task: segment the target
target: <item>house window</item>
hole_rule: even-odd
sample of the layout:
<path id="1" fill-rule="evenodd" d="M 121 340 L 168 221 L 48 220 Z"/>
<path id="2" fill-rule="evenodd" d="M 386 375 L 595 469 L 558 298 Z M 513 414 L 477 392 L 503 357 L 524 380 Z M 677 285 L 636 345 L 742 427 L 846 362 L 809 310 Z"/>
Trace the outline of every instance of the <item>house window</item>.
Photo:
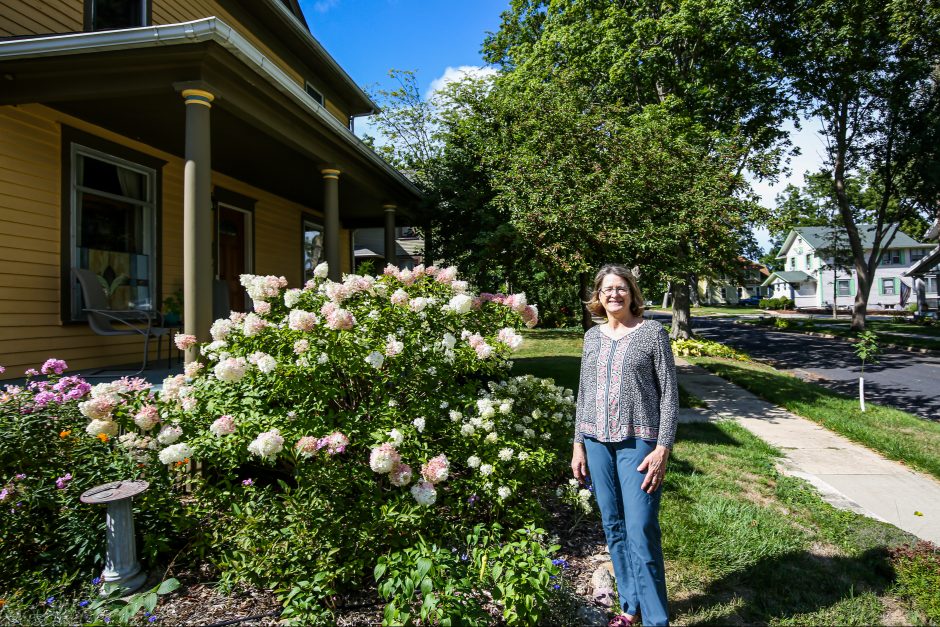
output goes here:
<path id="1" fill-rule="evenodd" d="M 838 279 L 837 282 L 837 294 L 840 296 L 850 296 L 850 279 Z"/>
<path id="2" fill-rule="evenodd" d="M 721 289 L 720 287 L 720 294 L 723 301 L 727 298 L 727 288 L 722 287 Z"/>
<path id="3" fill-rule="evenodd" d="M 790 267 L 791 271 L 796 269 L 797 261 L 796 257 L 790 257 L 789 262 L 790 260 Z"/>
<path id="4" fill-rule="evenodd" d="M 84 26 L 86 31 L 98 31 L 131 28 L 151 25 L 151 0 L 85 0 L 84 7 Z"/>
<path id="5" fill-rule="evenodd" d="M 812 254 L 811 253 L 805 255 L 805 266 L 807 270 L 811 269 L 812 267 Z"/>
<path id="6" fill-rule="evenodd" d="M 929 276 L 924 278 L 926 286 L 926 293 L 936 294 L 938 290 L 938 282 L 936 276 Z"/>
<path id="7" fill-rule="evenodd" d="M 309 82 L 305 82 L 305 89 L 306 93 L 312 97 L 316 102 L 322 106 L 324 106 L 325 102 L 323 94 L 318 90 Z"/>
<path id="8" fill-rule="evenodd" d="M 308 218 L 304 218 L 302 227 L 303 231 L 302 251 L 303 277 L 304 281 L 314 278 L 314 270 L 316 266 L 325 260 L 324 239 L 324 230 L 322 225 Z"/>
<path id="9" fill-rule="evenodd" d="M 927 249 L 911 249 L 910 254 L 910 260 L 912 264 L 916 263 L 925 257 L 928 251 Z"/>
<path id="10" fill-rule="evenodd" d="M 743 297 L 743 288 L 739 287 L 737 289 L 737 295 L 738 299 L 744 298 Z"/>
<path id="11" fill-rule="evenodd" d="M 156 307 L 158 261 L 157 250 L 157 170 L 73 143 L 71 147 L 69 173 L 71 193 L 68 228 L 70 266 L 94 271 L 108 294 L 110 306 L 115 309 L 138 309 L 151 310 Z M 64 312 L 64 319 L 81 320 L 83 303 L 78 283 L 68 280 L 69 292 L 62 301 L 71 303 L 69 309 Z"/>
<path id="12" fill-rule="evenodd" d="M 886 250 L 883 254 L 880 265 L 901 265 L 901 251 L 896 249 L 889 249 L 891 250 Z"/>
<path id="13" fill-rule="evenodd" d="M 895 295 L 895 278 L 881 278 L 882 286 L 882 295 Z"/>

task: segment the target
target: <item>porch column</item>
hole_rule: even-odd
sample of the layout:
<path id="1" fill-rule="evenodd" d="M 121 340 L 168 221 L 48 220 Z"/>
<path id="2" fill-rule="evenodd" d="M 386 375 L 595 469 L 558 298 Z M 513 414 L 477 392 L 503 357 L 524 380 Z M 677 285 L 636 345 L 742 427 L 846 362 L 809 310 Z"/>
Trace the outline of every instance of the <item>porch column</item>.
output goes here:
<path id="1" fill-rule="evenodd" d="M 384 251 L 386 263 L 397 267 L 398 263 L 396 251 L 395 223 L 396 205 L 392 204 L 383 204 L 384 214 Z"/>
<path id="2" fill-rule="evenodd" d="M 210 109 L 215 96 L 209 92 L 197 89 L 184 89 L 182 93 L 186 106 L 184 183 L 183 196 L 184 282 L 184 317 L 185 333 L 195 335 L 201 343 L 210 340 L 209 330 L 212 322 L 212 281 L 213 275 L 212 250 Z M 192 347 L 186 350 L 185 362 L 189 363 L 198 357 L 196 348 Z"/>
<path id="3" fill-rule="evenodd" d="M 328 277 L 334 281 L 339 281 L 341 277 L 339 242 L 339 231 L 340 227 L 338 197 L 338 186 L 340 170 L 336 169 L 324 169 L 320 171 L 324 180 L 325 249 L 329 272 Z"/>

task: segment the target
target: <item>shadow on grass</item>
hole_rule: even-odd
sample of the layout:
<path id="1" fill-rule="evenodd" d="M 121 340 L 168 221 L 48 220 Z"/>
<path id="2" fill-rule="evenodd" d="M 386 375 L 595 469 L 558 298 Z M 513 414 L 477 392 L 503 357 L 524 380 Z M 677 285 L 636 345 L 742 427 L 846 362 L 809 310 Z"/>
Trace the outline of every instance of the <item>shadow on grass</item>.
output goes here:
<path id="1" fill-rule="evenodd" d="M 677 442 L 708 445 L 732 446 L 736 447 L 741 446 L 741 443 L 719 428 L 717 425 L 709 423 L 691 423 L 678 425 L 676 438 Z"/>
<path id="2" fill-rule="evenodd" d="M 514 360 L 513 375 L 520 375 L 531 374 L 535 376 L 544 378 L 549 377 L 554 379 L 557 384 L 577 391 L 580 368 L 580 358 L 571 356 L 553 356 L 549 357 L 539 357 L 519 358 Z"/>
<path id="3" fill-rule="evenodd" d="M 877 547 L 855 556 L 825 555 L 809 551 L 791 552 L 762 560 L 742 570 L 732 572 L 711 584 L 704 592 L 672 603 L 673 615 L 704 615 L 710 617 L 691 624 L 765 624 L 821 612 L 839 603 L 869 592 L 880 595 L 892 585 L 893 573 L 886 548 Z M 739 599 L 739 605 L 729 614 L 715 615 L 734 598 Z M 828 622 L 823 615 L 808 621 L 813 623 Z"/>

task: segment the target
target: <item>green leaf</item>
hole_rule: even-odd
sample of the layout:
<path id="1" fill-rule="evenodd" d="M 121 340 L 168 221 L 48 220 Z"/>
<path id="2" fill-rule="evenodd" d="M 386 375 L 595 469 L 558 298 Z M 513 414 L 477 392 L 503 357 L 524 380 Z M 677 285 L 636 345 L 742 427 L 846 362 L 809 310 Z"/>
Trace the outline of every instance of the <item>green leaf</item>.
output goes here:
<path id="1" fill-rule="evenodd" d="M 386 572 L 387 566 L 385 563 L 378 563 L 374 569 L 374 579 L 378 582 Z"/>
<path id="2" fill-rule="evenodd" d="M 170 579 L 163 581 L 159 586 L 156 591 L 156 595 L 163 595 L 168 594 L 178 589 L 181 585 L 179 581 L 175 578 L 170 578 Z"/>

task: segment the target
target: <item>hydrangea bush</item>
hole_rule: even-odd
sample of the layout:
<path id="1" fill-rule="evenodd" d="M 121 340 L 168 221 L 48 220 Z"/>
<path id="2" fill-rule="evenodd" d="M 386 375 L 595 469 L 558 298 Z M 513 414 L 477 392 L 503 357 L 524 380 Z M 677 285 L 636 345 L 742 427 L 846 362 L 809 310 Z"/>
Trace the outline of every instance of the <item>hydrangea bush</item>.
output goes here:
<path id="1" fill-rule="evenodd" d="M 220 570 L 223 584 L 248 583 L 276 589 L 289 601 L 287 614 L 329 607 L 335 594 L 373 583 L 376 561 L 421 543 L 456 547 L 476 525 L 500 523 L 508 542 L 516 530 L 542 520 L 550 482 L 565 466 L 574 412 L 573 392 L 533 377 L 510 377 L 511 353 L 523 343 L 519 328 L 537 324 L 538 311 L 523 295 L 474 294 L 453 268 L 386 269 L 382 276 L 347 275 L 342 282 L 329 281 L 325 263 L 302 288 L 289 288 L 283 277 L 245 275 L 241 281 L 253 302 L 253 311 L 214 321 L 211 341 L 198 347 L 202 360 L 188 364 L 185 373 L 165 380 L 158 398 L 134 381 L 86 390 L 68 399 L 69 430 L 77 445 L 99 447 L 109 461 L 93 458 L 103 480 L 145 476 L 155 484 L 149 492 L 169 496 L 184 486 L 187 496 L 163 507 L 165 516 L 176 521 L 189 549 L 180 559 L 207 560 Z M 506 598 L 502 605 L 510 623 L 518 607 L 533 608 L 532 602 Z M 60 419 L 46 416 L 36 436 L 50 439 Z M 182 350 L 195 345 L 195 337 L 180 334 L 175 341 Z M 439 604 L 443 590 L 415 602 Z M 4 420 L 17 421 L 25 414 L 3 410 Z M 545 572 L 556 569 L 546 557 Z"/>

